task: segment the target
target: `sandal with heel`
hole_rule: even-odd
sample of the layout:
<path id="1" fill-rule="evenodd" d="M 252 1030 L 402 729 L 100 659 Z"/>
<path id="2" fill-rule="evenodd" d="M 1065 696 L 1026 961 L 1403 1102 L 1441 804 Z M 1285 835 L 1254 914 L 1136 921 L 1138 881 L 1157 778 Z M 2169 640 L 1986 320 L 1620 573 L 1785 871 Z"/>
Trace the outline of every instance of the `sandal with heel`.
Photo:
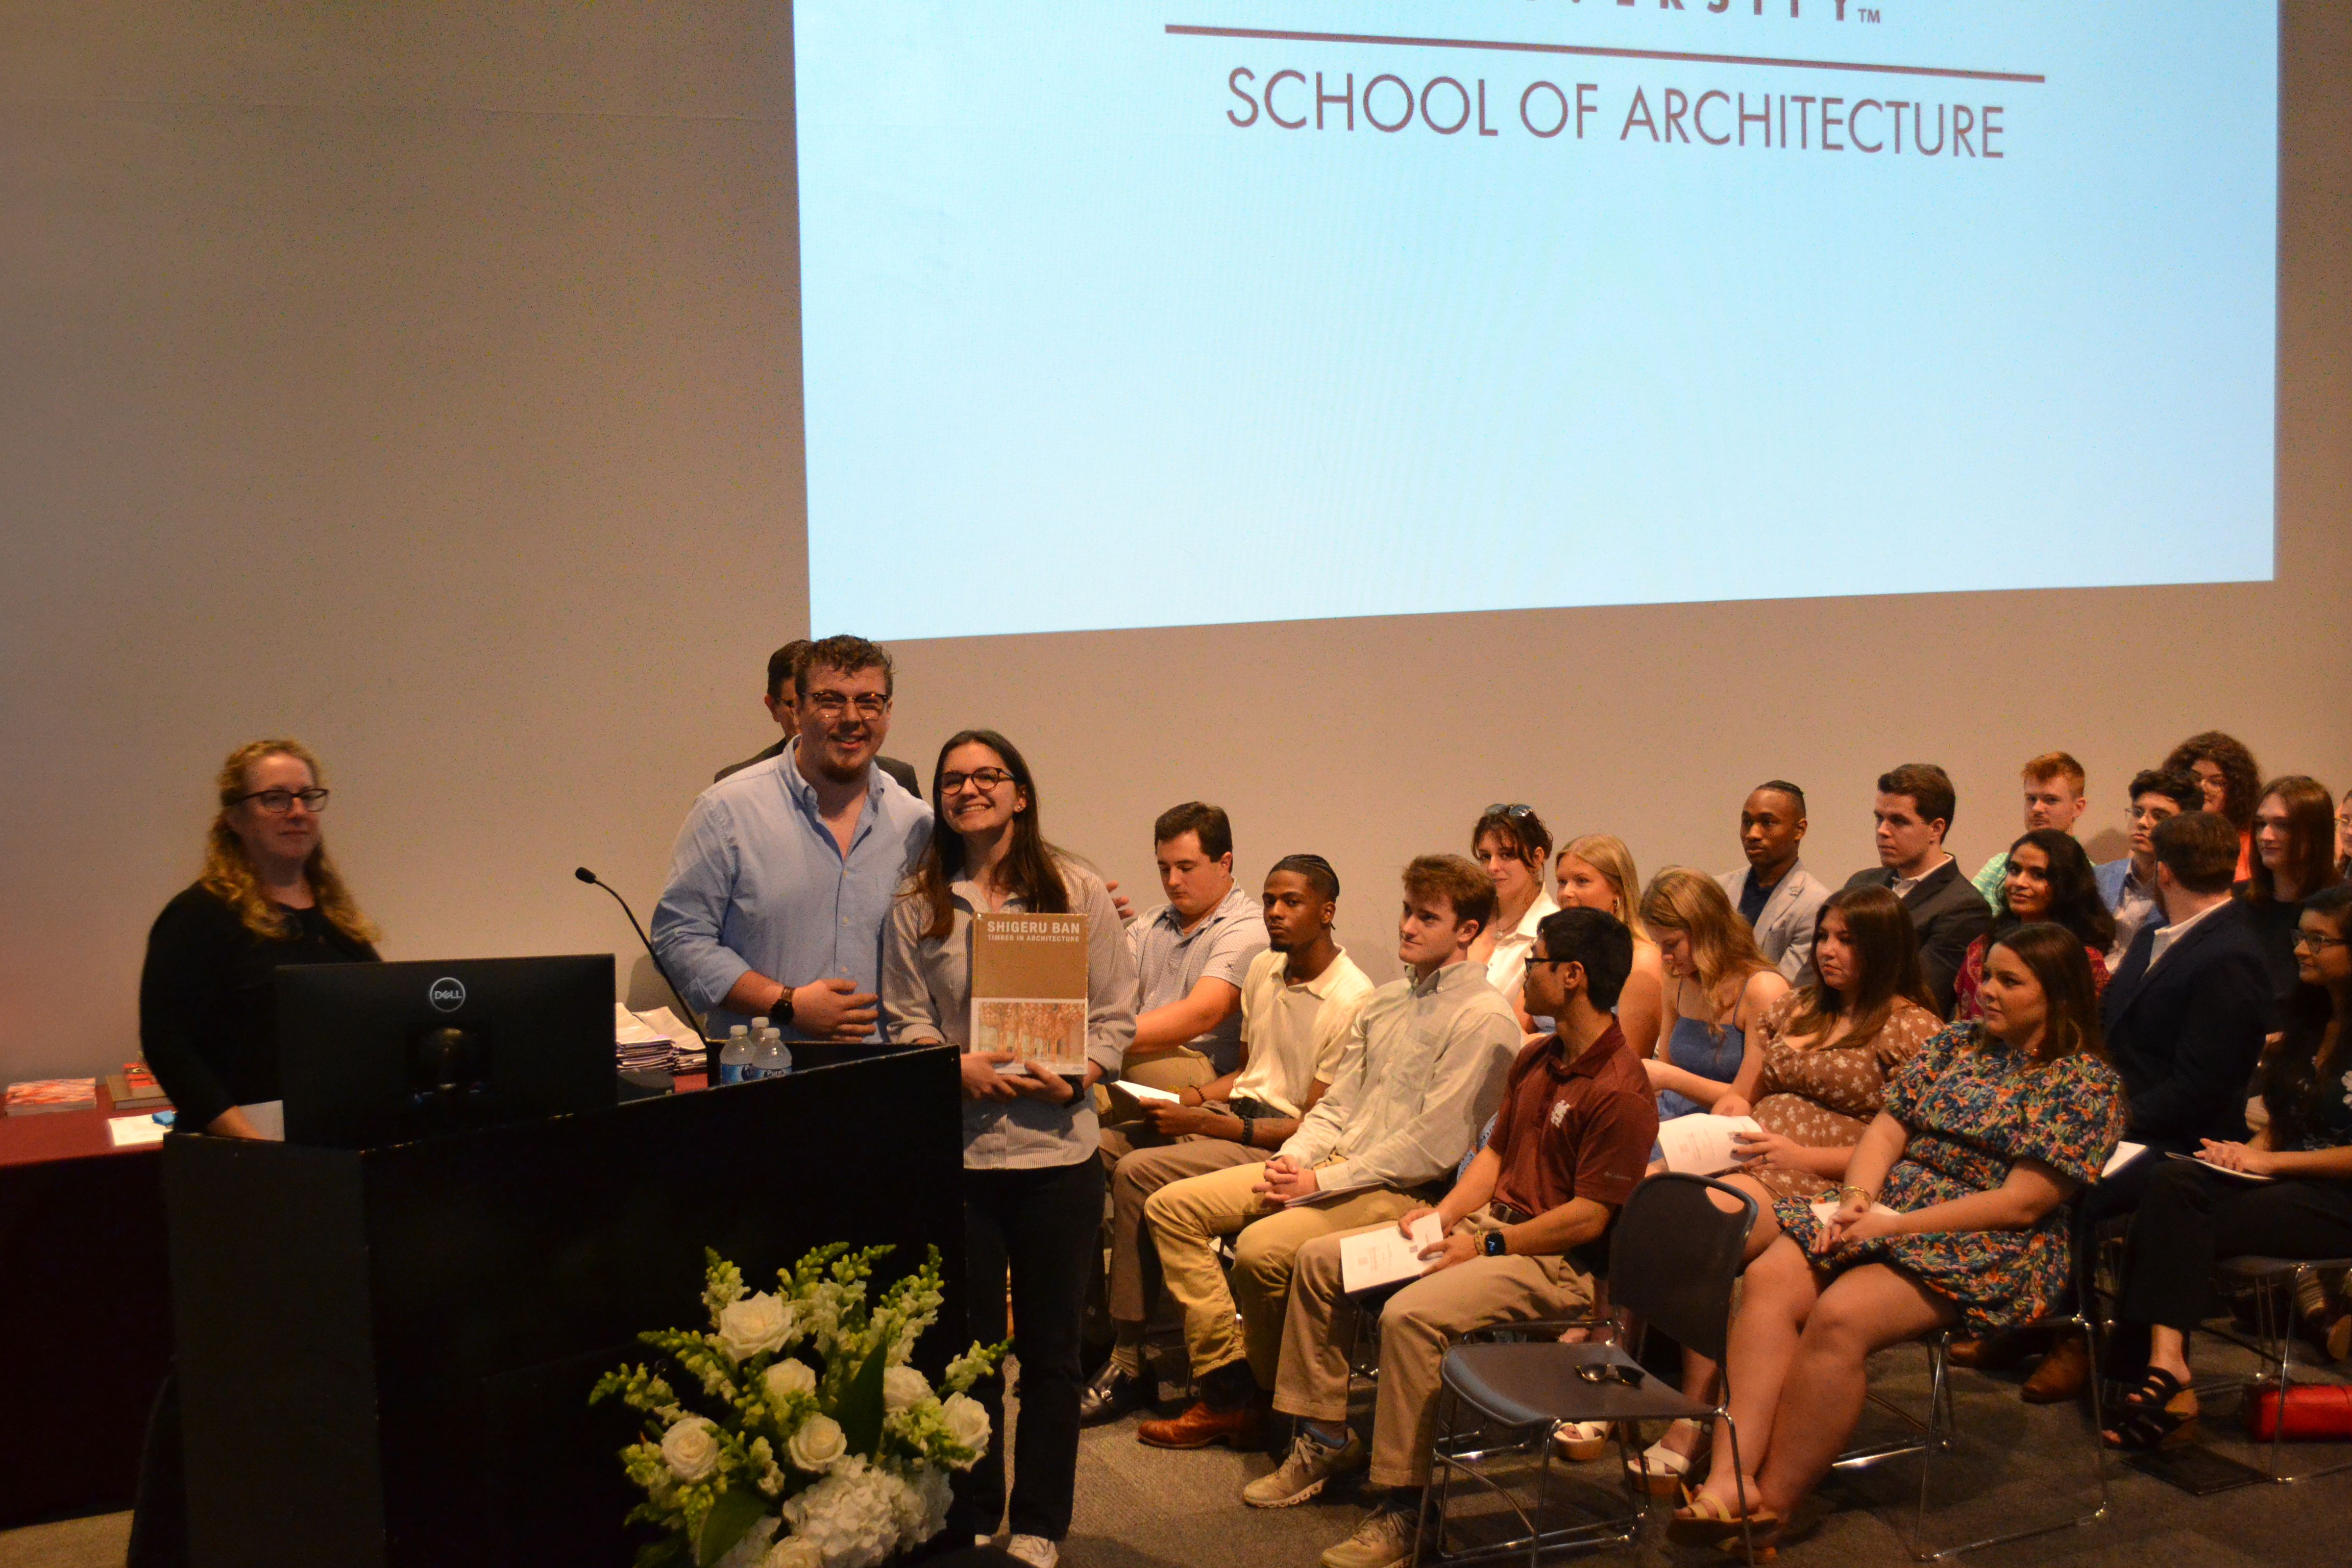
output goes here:
<path id="1" fill-rule="evenodd" d="M 2142 1384 L 2126 1394 L 2118 1408 L 2114 1425 L 2101 1436 L 2109 1447 L 2137 1452 L 2150 1452 L 2179 1447 L 2195 1439 L 2200 1413 L 2195 1394 L 2172 1374 L 2161 1368 L 2148 1367 Z"/>
<path id="2" fill-rule="evenodd" d="M 1760 1498 L 1745 1515 L 1734 1513 L 1722 1500 L 1708 1492 L 1694 1491 L 1686 1487 L 1683 1489 L 1683 1506 L 1675 1510 L 1668 1523 L 1667 1539 L 1675 1544 L 1706 1546 L 1730 1545 L 1736 1549 L 1745 1534 L 1768 1538 L 1758 1545 L 1759 1561 L 1766 1543 L 1778 1539 L 1781 1523 L 1780 1516 L 1760 1505 Z M 1742 1497 L 1758 1489 L 1753 1479 L 1743 1479 L 1740 1488 Z"/>

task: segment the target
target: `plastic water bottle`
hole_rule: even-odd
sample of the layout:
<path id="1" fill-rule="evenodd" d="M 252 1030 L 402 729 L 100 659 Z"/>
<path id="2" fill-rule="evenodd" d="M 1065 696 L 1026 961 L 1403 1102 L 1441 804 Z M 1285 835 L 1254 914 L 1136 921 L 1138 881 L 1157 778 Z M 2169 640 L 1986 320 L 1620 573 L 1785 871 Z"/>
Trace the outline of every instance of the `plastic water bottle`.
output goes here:
<path id="1" fill-rule="evenodd" d="M 750 1078 L 766 1079 L 782 1076 L 792 1071 L 793 1060 L 790 1051 L 784 1045 L 779 1029 L 769 1027 L 761 1033 L 754 1047 L 751 1068 L 745 1076 Z"/>
<path id="2" fill-rule="evenodd" d="M 717 1081 L 721 1085 L 729 1085 L 745 1081 L 754 1055 L 746 1025 L 731 1026 L 719 1058 Z"/>

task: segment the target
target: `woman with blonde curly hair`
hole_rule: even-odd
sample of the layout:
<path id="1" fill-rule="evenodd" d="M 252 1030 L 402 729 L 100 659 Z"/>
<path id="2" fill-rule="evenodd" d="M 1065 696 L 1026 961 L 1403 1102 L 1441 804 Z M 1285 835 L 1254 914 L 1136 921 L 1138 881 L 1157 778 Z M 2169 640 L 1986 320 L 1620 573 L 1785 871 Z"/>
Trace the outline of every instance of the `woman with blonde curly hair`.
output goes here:
<path id="1" fill-rule="evenodd" d="M 316 757 L 293 739 L 267 739 L 240 747 L 225 761 L 217 779 L 218 809 L 209 832 L 203 874 L 166 905 L 151 930 L 141 984 L 141 1036 L 145 1058 L 176 1108 L 178 1127 L 244 1138 L 260 1135 L 240 1106 L 279 1099 L 272 973 L 280 965 L 376 961 L 375 932 L 324 850 L 320 818 L 329 798 Z"/>

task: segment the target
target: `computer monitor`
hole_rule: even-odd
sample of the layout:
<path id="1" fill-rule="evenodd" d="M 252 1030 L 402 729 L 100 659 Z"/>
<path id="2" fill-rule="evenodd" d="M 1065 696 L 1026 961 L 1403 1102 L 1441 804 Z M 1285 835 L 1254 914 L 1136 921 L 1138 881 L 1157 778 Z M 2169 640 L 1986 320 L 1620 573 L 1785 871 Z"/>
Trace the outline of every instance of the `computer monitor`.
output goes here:
<path id="1" fill-rule="evenodd" d="M 572 956 L 282 966 L 276 971 L 277 1026 L 287 1142 L 350 1149 L 379 1146 L 490 1125 L 612 1106 L 616 1098 L 613 1027 L 614 966 L 611 954 Z"/>

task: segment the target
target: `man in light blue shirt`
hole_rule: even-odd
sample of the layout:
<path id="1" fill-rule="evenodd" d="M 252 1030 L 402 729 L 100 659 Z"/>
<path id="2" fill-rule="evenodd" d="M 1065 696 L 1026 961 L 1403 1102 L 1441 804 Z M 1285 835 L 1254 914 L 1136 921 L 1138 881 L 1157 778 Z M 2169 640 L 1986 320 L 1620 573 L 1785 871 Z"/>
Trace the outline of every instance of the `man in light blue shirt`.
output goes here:
<path id="1" fill-rule="evenodd" d="M 705 1013 L 710 1036 L 762 1015 L 793 1039 L 846 1041 L 876 1039 L 883 934 L 894 896 L 928 841 L 933 812 L 873 765 L 889 727 L 893 667 L 887 652 L 866 640 L 844 635 L 815 643 L 795 674 L 799 731 L 779 755 L 728 775 L 698 796 L 675 845 L 670 879 L 652 916 L 652 942 L 690 1005 Z"/>

